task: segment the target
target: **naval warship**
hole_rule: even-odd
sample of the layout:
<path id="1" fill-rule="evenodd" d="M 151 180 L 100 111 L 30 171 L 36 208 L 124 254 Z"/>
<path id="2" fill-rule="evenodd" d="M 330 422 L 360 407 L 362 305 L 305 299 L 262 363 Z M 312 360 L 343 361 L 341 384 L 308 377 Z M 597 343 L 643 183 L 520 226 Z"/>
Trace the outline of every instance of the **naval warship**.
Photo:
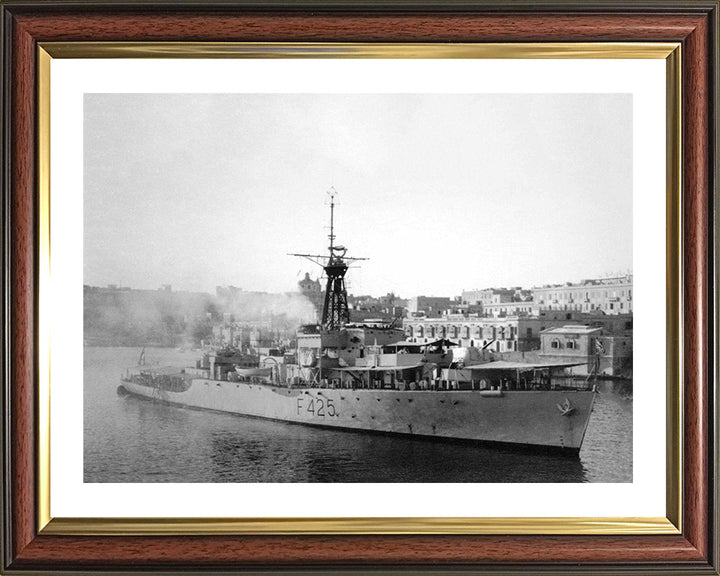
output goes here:
<path id="1" fill-rule="evenodd" d="M 334 242 L 334 198 L 331 194 L 328 254 L 292 254 L 308 259 L 322 267 L 327 278 L 320 323 L 301 326 L 297 333 L 297 349 L 294 355 L 268 355 L 251 362 L 238 349 L 226 348 L 208 351 L 193 366 L 180 369 L 138 365 L 124 374 L 117 392 L 121 395 L 131 394 L 174 405 L 327 428 L 543 448 L 576 455 L 581 447 L 596 395 L 595 389 L 561 388 L 553 385 L 553 374 L 570 366 L 566 364 L 533 364 L 490 361 L 476 349 L 464 348 L 446 339 L 417 342 L 404 340 L 404 331 L 387 322 L 351 323 L 345 280 L 350 263 L 364 258 L 347 257 L 347 248 Z"/>

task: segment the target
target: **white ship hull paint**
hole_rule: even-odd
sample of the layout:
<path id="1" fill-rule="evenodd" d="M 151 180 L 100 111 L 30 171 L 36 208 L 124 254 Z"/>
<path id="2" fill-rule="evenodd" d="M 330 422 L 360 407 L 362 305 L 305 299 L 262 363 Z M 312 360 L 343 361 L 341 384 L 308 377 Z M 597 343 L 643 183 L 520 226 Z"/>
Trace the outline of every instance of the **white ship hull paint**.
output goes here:
<path id="1" fill-rule="evenodd" d="M 477 391 L 398 391 L 392 390 L 293 388 L 202 379 L 195 379 L 186 392 L 171 392 L 123 380 L 122 387 L 129 393 L 177 405 L 316 426 L 399 434 L 566 449 L 575 453 L 580 449 L 592 409 L 595 393 L 590 391 L 504 391 L 501 396 L 486 395 Z"/>

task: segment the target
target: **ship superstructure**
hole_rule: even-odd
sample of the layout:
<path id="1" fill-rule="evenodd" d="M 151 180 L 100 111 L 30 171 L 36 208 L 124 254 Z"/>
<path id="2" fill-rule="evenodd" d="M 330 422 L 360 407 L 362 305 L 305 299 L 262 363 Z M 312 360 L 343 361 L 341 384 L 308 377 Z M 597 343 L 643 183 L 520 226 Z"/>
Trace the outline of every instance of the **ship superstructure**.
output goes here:
<path id="1" fill-rule="evenodd" d="M 336 243 L 334 218 L 336 192 L 330 189 L 330 226 L 328 255 L 294 253 L 322 267 L 327 279 L 320 323 L 299 327 L 295 356 L 263 356 L 252 362 L 237 350 L 221 350 L 205 354 L 194 367 L 171 371 L 140 366 L 124 375 L 118 392 L 143 396 L 168 403 L 317 426 L 448 439 L 480 441 L 561 449 L 572 454 L 579 452 L 594 403 L 595 390 L 562 389 L 552 384 L 554 372 L 566 370 L 568 364 L 533 364 L 490 361 L 487 353 L 473 348 L 464 349 L 446 338 L 430 342 L 406 342 L 403 331 L 387 322 L 351 323 L 345 281 L 350 262 L 367 259 L 347 256 L 347 248 Z"/>
<path id="2" fill-rule="evenodd" d="M 364 358 L 369 346 L 383 346 L 403 338 L 403 331 L 389 323 L 379 322 L 368 324 L 351 324 L 345 279 L 350 263 L 368 259 L 361 257 L 349 257 L 345 246 L 336 244 L 335 223 L 335 206 L 336 190 L 332 188 L 328 191 L 330 214 L 328 255 L 294 253 L 290 255 L 305 258 L 322 267 L 326 278 L 326 283 L 320 324 L 302 326 L 297 332 L 297 344 L 298 364 L 295 368 L 288 366 L 286 377 L 295 383 L 325 384 L 329 382 L 339 384 L 343 378 L 338 369 L 354 366 Z"/>

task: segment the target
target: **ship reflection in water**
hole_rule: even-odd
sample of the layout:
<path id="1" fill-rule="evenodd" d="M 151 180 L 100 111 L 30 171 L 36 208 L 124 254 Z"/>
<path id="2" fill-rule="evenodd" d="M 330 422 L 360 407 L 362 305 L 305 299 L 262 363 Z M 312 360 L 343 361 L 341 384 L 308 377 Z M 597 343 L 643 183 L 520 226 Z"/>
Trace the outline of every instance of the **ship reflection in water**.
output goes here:
<path id="1" fill-rule="evenodd" d="M 117 398 L 117 375 L 136 361 L 138 350 L 129 348 L 85 348 L 84 397 L 84 482 L 632 482 L 632 398 L 608 393 L 598 394 L 579 458 L 470 444 L 454 443 L 323 429 L 170 406 L 134 397 Z M 148 350 L 148 357 L 163 364 L 188 364 L 196 354 L 167 349 Z"/>

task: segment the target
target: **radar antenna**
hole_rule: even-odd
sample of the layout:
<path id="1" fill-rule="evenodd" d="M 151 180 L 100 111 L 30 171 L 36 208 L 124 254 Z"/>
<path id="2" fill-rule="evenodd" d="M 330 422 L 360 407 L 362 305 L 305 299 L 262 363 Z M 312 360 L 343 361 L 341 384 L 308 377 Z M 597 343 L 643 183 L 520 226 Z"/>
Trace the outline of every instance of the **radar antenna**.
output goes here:
<path id="1" fill-rule="evenodd" d="M 298 253 L 293 253 L 289 255 L 305 258 L 322 267 L 327 277 L 321 321 L 322 327 L 329 330 L 338 328 L 349 322 L 349 311 L 345 281 L 345 275 L 348 269 L 348 264 L 356 261 L 367 260 L 367 258 L 351 257 L 346 256 L 347 249 L 341 245 L 335 245 L 334 216 L 335 198 L 338 194 L 333 186 L 327 192 L 330 198 L 330 232 L 328 236 L 330 243 L 328 248 L 329 256 Z"/>

